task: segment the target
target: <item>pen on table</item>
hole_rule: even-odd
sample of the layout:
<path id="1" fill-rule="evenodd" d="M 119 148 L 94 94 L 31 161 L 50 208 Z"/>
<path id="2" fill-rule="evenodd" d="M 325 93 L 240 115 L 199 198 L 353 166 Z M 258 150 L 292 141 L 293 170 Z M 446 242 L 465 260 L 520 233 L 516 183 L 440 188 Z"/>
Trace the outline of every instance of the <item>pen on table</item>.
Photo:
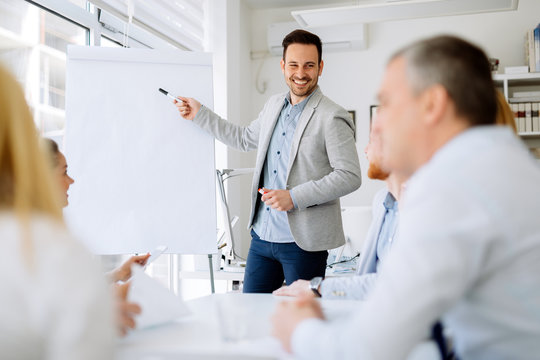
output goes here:
<path id="1" fill-rule="evenodd" d="M 167 91 L 162 88 L 159 88 L 158 90 L 165 95 L 170 98 L 177 101 L 177 102 L 184 101 L 172 95 Z"/>
<path id="2" fill-rule="evenodd" d="M 219 250 L 226 246 L 228 244 L 224 243 L 220 245 L 219 245 L 217 249 Z"/>

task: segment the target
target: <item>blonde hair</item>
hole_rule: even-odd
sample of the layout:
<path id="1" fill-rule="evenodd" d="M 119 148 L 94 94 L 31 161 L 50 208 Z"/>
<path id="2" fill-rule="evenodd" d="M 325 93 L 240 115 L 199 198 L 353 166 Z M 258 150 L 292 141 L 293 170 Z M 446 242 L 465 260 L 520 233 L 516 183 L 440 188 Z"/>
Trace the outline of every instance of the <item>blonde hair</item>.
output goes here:
<path id="1" fill-rule="evenodd" d="M 517 129 L 515 121 L 515 115 L 505 98 L 503 94 L 498 90 L 496 91 L 497 101 L 497 106 L 496 125 L 505 125 L 511 127 L 517 134 Z"/>
<path id="2" fill-rule="evenodd" d="M 58 189 L 54 185 L 51 169 L 39 145 L 39 137 L 21 87 L 10 73 L 0 66 L 0 209 L 13 211 L 20 220 L 29 218 L 30 214 L 39 213 L 49 216 L 61 222 L 62 218 L 61 205 L 57 193 Z"/>

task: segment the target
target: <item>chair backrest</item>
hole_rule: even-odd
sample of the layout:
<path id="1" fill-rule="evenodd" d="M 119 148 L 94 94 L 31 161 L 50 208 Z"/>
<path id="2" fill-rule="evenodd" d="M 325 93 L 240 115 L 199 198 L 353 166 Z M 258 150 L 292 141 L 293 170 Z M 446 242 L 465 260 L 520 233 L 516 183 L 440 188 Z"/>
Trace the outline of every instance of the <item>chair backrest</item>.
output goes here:
<path id="1" fill-rule="evenodd" d="M 361 250 L 370 225 L 372 220 L 372 213 L 371 206 L 342 206 L 342 213 L 343 225 L 345 236 L 349 238 L 351 242 L 350 245 L 352 251 L 356 253 L 360 252 Z"/>

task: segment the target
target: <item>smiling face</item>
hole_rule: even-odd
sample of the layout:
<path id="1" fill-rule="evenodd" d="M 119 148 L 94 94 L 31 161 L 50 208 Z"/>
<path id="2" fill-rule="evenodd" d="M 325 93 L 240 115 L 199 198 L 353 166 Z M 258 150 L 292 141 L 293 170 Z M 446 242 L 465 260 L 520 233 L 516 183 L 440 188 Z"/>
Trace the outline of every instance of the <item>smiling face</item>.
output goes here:
<path id="1" fill-rule="evenodd" d="M 62 192 L 62 206 L 65 207 L 68 205 L 68 192 L 70 185 L 74 183 L 74 180 L 68 175 L 67 170 L 67 164 L 65 156 L 61 152 L 57 152 L 57 164 L 54 170 L 59 185 Z"/>
<path id="2" fill-rule="evenodd" d="M 288 46 L 285 54 L 285 58 L 281 60 L 281 67 L 286 83 L 290 89 L 291 97 L 291 103 L 296 104 L 302 101 L 314 91 L 317 85 L 319 76 L 321 75 L 323 67 L 323 60 L 318 64 L 318 51 L 315 45 L 309 44 L 293 43 Z"/>

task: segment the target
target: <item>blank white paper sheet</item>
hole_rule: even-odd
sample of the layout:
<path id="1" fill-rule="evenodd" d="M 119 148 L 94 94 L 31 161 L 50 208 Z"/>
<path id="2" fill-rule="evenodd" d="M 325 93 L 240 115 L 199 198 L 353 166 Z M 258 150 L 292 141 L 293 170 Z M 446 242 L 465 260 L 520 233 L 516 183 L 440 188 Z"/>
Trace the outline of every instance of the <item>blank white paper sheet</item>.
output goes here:
<path id="1" fill-rule="evenodd" d="M 211 54 L 176 51 L 72 46 L 68 48 L 66 96 L 66 121 L 65 150 L 70 174 L 75 180 L 69 191 L 69 204 L 65 212 L 68 224 L 78 237 L 96 254 L 123 254 L 149 251 L 159 245 L 166 245 L 169 253 L 207 254 L 216 252 L 216 219 L 214 139 L 191 122 L 181 118 L 171 99 L 157 91 L 161 87 L 172 94 L 195 98 L 212 109 L 213 99 Z"/>

